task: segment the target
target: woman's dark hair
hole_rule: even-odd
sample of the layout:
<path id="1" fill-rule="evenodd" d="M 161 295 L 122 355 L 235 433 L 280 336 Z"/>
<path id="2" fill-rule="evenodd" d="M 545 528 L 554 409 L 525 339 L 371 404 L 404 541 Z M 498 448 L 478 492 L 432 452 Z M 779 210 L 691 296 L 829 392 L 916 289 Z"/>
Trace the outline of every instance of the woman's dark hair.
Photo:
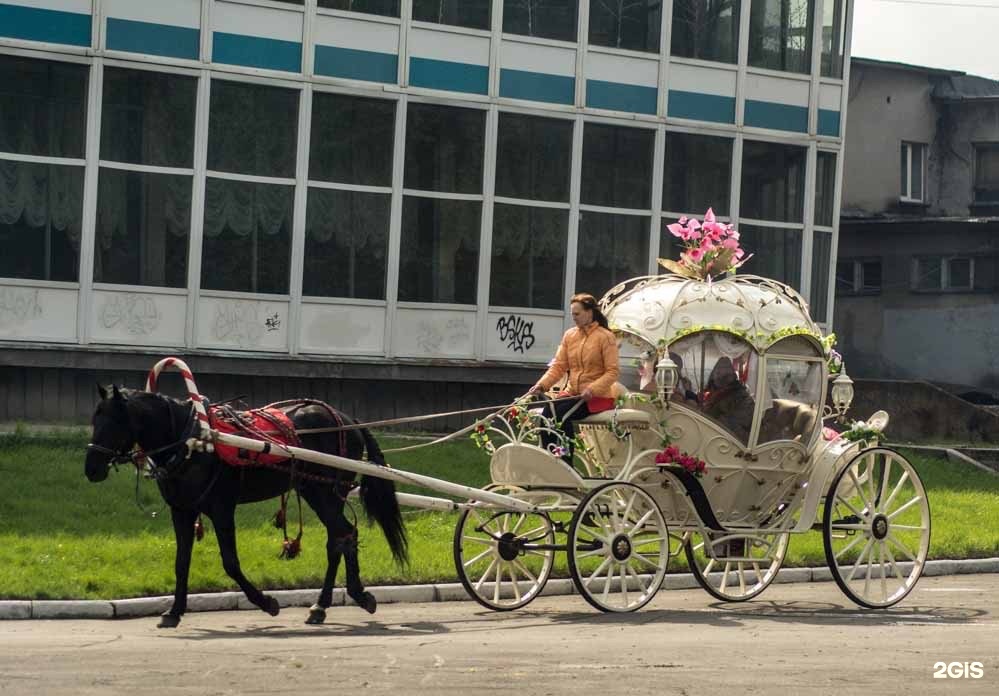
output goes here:
<path id="1" fill-rule="evenodd" d="M 573 303 L 579 303 L 584 309 L 592 312 L 593 320 L 605 329 L 609 329 L 609 324 L 607 319 L 600 309 L 596 299 L 591 294 L 585 293 L 578 293 L 573 296 L 570 301 L 570 305 Z"/>

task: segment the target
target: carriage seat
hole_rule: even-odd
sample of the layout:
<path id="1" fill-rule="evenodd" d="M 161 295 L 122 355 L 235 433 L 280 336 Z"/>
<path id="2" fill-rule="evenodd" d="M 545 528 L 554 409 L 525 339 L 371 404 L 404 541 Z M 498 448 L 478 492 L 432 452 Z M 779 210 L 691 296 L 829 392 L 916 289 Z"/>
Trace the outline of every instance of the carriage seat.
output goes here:
<path id="1" fill-rule="evenodd" d="M 619 427 L 626 428 L 647 429 L 651 424 L 651 415 L 647 412 L 635 409 L 618 408 L 616 412 L 616 422 Z M 615 410 L 611 409 L 588 416 L 576 422 L 581 425 L 600 426 L 610 427 L 614 421 Z"/>
<path id="2" fill-rule="evenodd" d="M 790 440 L 800 442 L 804 436 L 810 435 L 815 424 L 817 415 L 815 410 L 807 405 L 790 399 L 773 399 L 773 406 L 765 411 L 761 423 L 759 441 L 764 442 L 779 440 Z"/>

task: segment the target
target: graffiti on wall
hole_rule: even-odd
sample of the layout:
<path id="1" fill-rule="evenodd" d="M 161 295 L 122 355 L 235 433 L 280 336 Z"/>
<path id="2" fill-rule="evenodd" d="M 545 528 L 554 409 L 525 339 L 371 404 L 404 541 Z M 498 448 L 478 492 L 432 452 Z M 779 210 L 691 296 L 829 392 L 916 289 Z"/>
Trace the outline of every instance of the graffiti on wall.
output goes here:
<path id="1" fill-rule="evenodd" d="M 500 341 L 509 349 L 521 353 L 528 351 L 534 344 L 536 339 L 533 333 L 534 321 L 527 322 L 523 317 L 512 314 L 498 319 L 496 328 Z"/>
<path id="2" fill-rule="evenodd" d="M 421 321 L 416 334 L 416 343 L 420 350 L 425 353 L 437 354 L 458 351 L 466 352 L 471 339 L 471 329 L 464 318 L 454 317 L 443 322 Z"/>
<path id="3" fill-rule="evenodd" d="M 2 287 L 0 291 L 0 328 L 13 327 L 41 317 L 43 313 L 43 309 L 39 299 L 39 293 L 38 289 L 9 287 Z"/>
<path id="4" fill-rule="evenodd" d="M 155 297 L 146 294 L 128 293 L 117 293 L 106 297 L 99 311 L 99 320 L 104 329 L 119 328 L 132 335 L 145 336 L 152 334 L 158 327 L 163 315 L 157 306 Z"/>
<path id="5" fill-rule="evenodd" d="M 233 343 L 243 347 L 250 347 L 260 344 L 265 331 L 276 330 L 280 325 L 280 315 L 276 312 L 265 317 L 261 303 L 230 300 L 232 301 L 219 301 L 215 306 L 215 314 L 212 327 L 213 337 L 220 342 Z"/>

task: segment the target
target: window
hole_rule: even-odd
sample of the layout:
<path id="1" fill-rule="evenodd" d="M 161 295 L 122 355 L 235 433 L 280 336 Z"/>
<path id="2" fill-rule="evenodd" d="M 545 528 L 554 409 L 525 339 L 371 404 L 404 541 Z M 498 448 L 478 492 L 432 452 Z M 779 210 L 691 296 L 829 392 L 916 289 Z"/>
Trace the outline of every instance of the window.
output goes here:
<path id="1" fill-rule="evenodd" d="M 743 444 L 748 443 L 755 412 L 755 395 L 758 382 L 759 358 L 751 346 L 739 337 L 720 331 L 702 331 L 682 338 L 668 347 L 669 356 L 679 368 L 679 380 L 673 400 L 687 408 L 697 410 L 730 433 Z"/>
<path id="2" fill-rule="evenodd" d="M 651 177 L 655 135 L 653 130 L 612 126 L 594 123 L 586 123 L 584 129 L 582 163 L 581 202 L 585 204 L 638 209 L 651 207 Z"/>
<path id="3" fill-rule="evenodd" d="M 406 189 L 459 193 L 482 193 L 485 123 L 485 112 L 481 110 L 412 103 L 408 107 L 404 183 Z"/>
<path id="4" fill-rule="evenodd" d="M 84 154 L 89 66 L 0 55 L 0 222 L 0 277 L 73 282 L 77 280 L 83 209 Z M 29 163 L 10 156 L 29 155 L 39 159 Z M 65 159 L 54 158 L 78 159 L 78 163 L 66 164 Z"/>
<path id="5" fill-rule="evenodd" d="M 975 144 L 975 164 L 974 203 L 999 204 L 999 143 Z"/>
<path id="6" fill-rule="evenodd" d="M 821 70 L 822 77 L 842 78 L 845 37 L 845 0 L 825 0 L 823 7 Z"/>
<path id="7" fill-rule="evenodd" d="M 980 281 L 976 282 L 976 257 L 956 256 L 917 257 L 913 259 L 911 288 L 916 292 L 970 291 L 990 289 L 988 284 Z"/>
<path id="8" fill-rule="evenodd" d="M 654 53 L 660 53 L 660 43 L 662 7 L 661 0 L 590 0 L 589 11 L 589 43 L 593 45 Z"/>
<path id="9" fill-rule="evenodd" d="M 791 337 L 776 344 L 769 349 L 765 360 L 766 368 L 765 376 L 766 382 L 758 443 L 788 440 L 808 444 L 820 423 L 819 410 L 823 394 L 822 360 L 805 360 L 803 356 L 814 356 L 819 350 L 801 337 Z"/>
<path id="10" fill-rule="evenodd" d="M 190 230 L 197 78 L 157 72 L 107 67 L 104 74 L 103 100 L 94 269 L 94 282 L 180 288 L 187 286 L 187 261 Z M 151 172 L 131 170 L 128 165 L 160 166 L 164 171 Z"/>
<path id="11" fill-rule="evenodd" d="M 733 142 L 730 138 L 667 132 L 666 140 L 665 167 L 663 189 L 663 210 L 678 213 L 695 213 L 699 215 L 711 207 L 717 215 L 729 215 Z"/>
<path id="12" fill-rule="evenodd" d="M 482 191 L 485 115 L 484 110 L 411 103 L 408 108 L 404 176 L 405 193 L 403 205 L 398 296 L 399 301 L 476 304 L 479 241 L 481 229 Z M 440 194 L 463 194 L 460 199 Z M 434 192 L 433 198 L 420 192 Z"/>
<path id="13" fill-rule="evenodd" d="M 837 262 L 836 269 L 836 295 L 862 294 L 880 294 L 882 287 L 882 263 L 880 259 L 845 259 Z"/>
<path id="14" fill-rule="evenodd" d="M 747 255 L 753 255 L 741 269 L 745 272 L 773 279 L 796 288 L 800 287 L 801 273 L 802 229 L 774 228 L 743 224 L 738 227 L 740 234 L 740 242 Z"/>
<path id="15" fill-rule="evenodd" d="M 450 303 L 474 305 L 476 301 L 479 240 L 481 221 L 481 201 L 454 200 L 405 196 L 403 206 L 398 297 L 399 301 Z"/>
<path id="16" fill-rule="evenodd" d="M 671 56 L 682 57 L 729 63 L 736 63 L 738 59 L 738 45 L 740 6 L 740 0 L 674 0 L 673 6 L 671 42 Z"/>
<path id="17" fill-rule="evenodd" d="M 391 202 L 391 193 L 374 193 L 309 187 L 306 219 L 306 233 L 303 278 L 303 295 L 377 299 L 385 299 L 386 254 Z"/>
<path id="18" fill-rule="evenodd" d="M 902 142 L 901 147 L 901 164 L 900 168 L 901 180 L 901 200 L 905 202 L 922 202 L 924 198 L 924 158 L 925 146 L 921 144 Z"/>
<path id="19" fill-rule="evenodd" d="M 204 289 L 261 293 L 287 294 L 289 290 L 290 255 L 297 135 L 299 91 L 254 84 L 212 80 L 210 105 L 208 145 L 201 283 Z M 226 178 L 214 176 L 215 171 L 228 173 Z"/>
<path id="20" fill-rule="evenodd" d="M 500 113 L 497 145 L 496 196 L 567 203 L 569 199 L 569 186 L 573 125 L 573 121 L 505 113 Z"/>
<path id="21" fill-rule="evenodd" d="M 752 67 L 806 74 L 811 72 L 812 35 L 814 0 L 752 0 L 750 9 L 749 50 L 748 64 Z"/>
<path id="22" fill-rule="evenodd" d="M 832 227 L 834 218 L 834 202 L 836 175 L 836 154 L 831 152 L 819 151 L 817 155 L 814 224 L 818 226 Z"/>
<path id="23" fill-rule="evenodd" d="M 747 218 L 788 222 L 803 222 L 803 213 L 806 153 L 806 148 L 797 146 L 746 140 L 744 144 L 742 173 L 740 215 Z"/>
<path id="24" fill-rule="evenodd" d="M 490 30 L 491 0 L 413 0 L 412 16 L 414 20 L 486 30 Z"/>
<path id="25" fill-rule="evenodd" d="M 494 306 L 560 309 L 563 305 L 564 273 L 569 211 L 565 209 L 544 208 L 496 203 L 494 210 L 489 304 Z"/>
<path id="26" fill-rule="evenodd" d="M 566 41 L 577 41 L 577 19 L 579 0 L 505 0 L 503 11 L 503 32 L 507 33 Z"/>
<path id="27" fill-rule="evenodd" d="M 0 151 L 28 155 L 83 159 L 86 136 L 87 97 L 89 66 L 0 55 Z"/>
<path id="28" fill-rule="evenodd" d="M 633 277 L 644 275 L 648 273 L 649 220 L 647 216 L 612 214 L 582 211 L 580 215 L 576 269 L 576 292 L 587 292 L 599 297 L 616 284 Z"/>
<path id="29" fill-rule="evenodd" d="M 317 92 L 313 96 L 311 142 L 303 276 L 303 295 L 377 299 L 384 299 L 390 210 L 396 103 L 392 101 Z M 377 189 L 363 192 L 351 188 L 359 185 Z"/>
<path id="30" fill-rule="evenodd" d="M 560 309 L 563 305 L 565 256 L 567 243 L 569 208 L 569 179 L 573 130 L 573 121 L 500 112 L 499 118 L 495 193 L 501 200 L 494 205 L 489 302 L 494 306 L 503 306 Z M 531 205 L 531 201 L 545 201 L 546 206 Z M 517 199 L 518 204 L 509 204 L 502 199 Z"/>
<path id="31" fill-rule="evenodd" d="M 811 287 L 810 298 L 810 310 L 813 320 L 820 323 L 828 322 L 828 303 L 830 266 L 832 239 L 832 232 L 813 230 L 813 237 Z"/>
<path id="32" fill-rule="evenodd" d="M 394 17 L 400 17 L 400 0 L 318 0 L 318 7 L 350 11 L 362 13 Z"/>

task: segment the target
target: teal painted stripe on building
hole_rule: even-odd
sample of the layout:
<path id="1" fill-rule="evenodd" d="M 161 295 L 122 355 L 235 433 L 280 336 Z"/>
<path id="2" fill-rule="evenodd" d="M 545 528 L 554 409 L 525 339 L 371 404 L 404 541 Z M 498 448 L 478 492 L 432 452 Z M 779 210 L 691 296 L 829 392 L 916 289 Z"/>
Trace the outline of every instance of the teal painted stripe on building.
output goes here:
<path id="1" fill-rule="evenodd" d="M 818 126 L 817 130 L 819 135 L 824 135 L 837 137 L 840 136 L 840 112 L 831 110 L 821 109 L 818 110 Z"/>
<path id="2" fill-rule="evenodd" d="M 117 50 L 179 58 L 197 60 L 200 53 L 200 30 L 192 28 L 108 17 L 107 22 L 107 49 Z"/>
<path id="3" fill-rule="evenodd" d="M 588 79 L 586 83 L 586 106 L 590 107 L 636 113 L 655 114 L 657 103 L 657 88 L 624 84 L 598 80 Z"/>
<path id="4" fill-rule="evenodd" d="M 719 123 L 734 124 L 735 120 L 735 97 L 698 93 L 680 90 L 669 90 L 667 116 L 675 118 L 680 118 Z"/>
<path id="5" fill-rule="evenodd" d="M 82 46 L 91 46 L 91 15 L 61 11 L 20 6 L 0 3 L 0 36 L 18 39 Z"/>
<path id="6" fill-rule="evenodd" d="M 213 62 L 292 72 L 301 72 L 302 43 L 274 39 L 233 34 L 215 31 L 213 35 Z"/>
<path id="7" fill-rule="evenodd" d="M 575 97 L 575 79 L 571 77 L 528 71 L 502 68 L 500 72 L 500 96 L 504 97 L 527 100 L 563 104 L 573 104 Z"/>
<path id="8" fill-rule="evenodd" d="M 806 107 L 781 104 L 747 99 L 745 103 L 744 124 L 749 126 L 780 130 L 806 133 L 808 129 L 808 111 Z"/>
<path id="9" fill-rule="evenodd" d="M 484 66 L 425 58 L 411 57 L 409 82 L 411 86 L 478 94 L 488 94 L 488 68 Z"/>
<path id="10" fill-rule="evenodd" d="M 398 82 L 398 56 L 379 52 L 320 45 L 315 47 L 315 73 L 327 76 L 394 84 Z"/>

